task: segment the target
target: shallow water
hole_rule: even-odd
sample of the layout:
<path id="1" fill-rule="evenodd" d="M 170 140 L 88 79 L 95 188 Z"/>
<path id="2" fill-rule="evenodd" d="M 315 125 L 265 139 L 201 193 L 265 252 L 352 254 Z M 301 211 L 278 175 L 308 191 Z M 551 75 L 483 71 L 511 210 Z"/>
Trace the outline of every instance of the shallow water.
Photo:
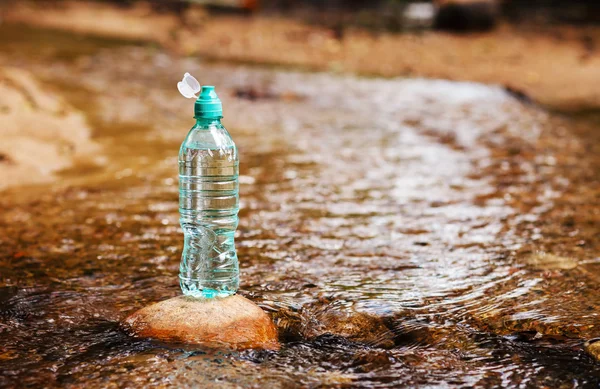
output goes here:
<path id="1" fill-rule="evenodd" d="M 583 351 L 583 340 L 600 336 L 599 175 L 598 116 L 566 117 L 517 101 L 498 87 L 422 79 L 367 79 L 204 62 L 200 59 L 177 57 L 158 49 L 5 26 L 0 28 L 0 65 L 17 66 L 34 74 L 86 115 L 102 151 L 102 163 L 64 170 L 54 185 L 10 189 L 0 194 L 0 386 L 93 387 L 352 387 L 595 387 L 600 385 L 600 365 Z M 241 293 L 259 304 L 275 318 L 284 347 L 278 352 L 221 352 L 130 338 L 119 328 L 118 321 L 144 305 L 180 294 L 177 275 L 183 239 L 177 213 L 177 149 L 192 124 L 190 102 L 180 97 L 174 85 L 186 70 L 217 87 L 225 108 L 225 124 L 237 143 L 240 155 L 240 225 L 236 238 L 241 270 Z"/>

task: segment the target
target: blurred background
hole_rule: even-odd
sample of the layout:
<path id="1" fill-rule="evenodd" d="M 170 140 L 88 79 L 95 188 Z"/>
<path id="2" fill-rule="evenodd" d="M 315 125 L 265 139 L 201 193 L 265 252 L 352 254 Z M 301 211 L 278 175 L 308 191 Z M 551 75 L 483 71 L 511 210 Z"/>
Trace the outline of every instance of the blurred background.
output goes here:
<path id="1" fill-rule="evenodd" d="M 600 26 L 600 5 L 595 0 L 454 0 L 420 1 L 383 0 L 370 1 L 342 0 L 317 1 L 256 0 L 58 1 L 5 1 L 1 5 L 2 47 L 5 58 L 29 48 L 30 57 L 51 65 L 55 57 L 87 56 L 95 45 L 75 44 L 65 36 L 96 37 L 108 42 L 160 47 L 171 55 L 240 64 L 271 65 L 288 68 L 372 77 L 419 77 L 478 82 L 499 85 L 518 98 L 564 112 L 594 112 L 600 105 L 600 93 L 597 86 L 600 79 Z M 269 96 L 268 88 L 254 85 L 234 92 L 250 99 Z M 45 34 L 43 29 L 67 34 Z M 4 150 L 6 158 L 16 151 Z"/>
<path id="2" fill-rule="evenodd" d="M 145 0 L 5 0 L 0 3 L 0 387 L 341 387 L 453 387 L 592 388 L 600 381 L 600 289 L 600 2 L 596 0 Z M 177 277 L 183 239 L 178 217 L 177 151 L 193 122 L 192 102 L 178 95 L 176 84 L 186 72 L 215 87 L 224 105 L 224 121 L 240 152 L 240 224 L 235 238 L 242 272 L 240 293 L 256 302 L 274 318 L 283 346 L 280 352 L 217 353 L 131 338 L 119 328 L 119 321 L 140 307 L 180 294 Z"/>

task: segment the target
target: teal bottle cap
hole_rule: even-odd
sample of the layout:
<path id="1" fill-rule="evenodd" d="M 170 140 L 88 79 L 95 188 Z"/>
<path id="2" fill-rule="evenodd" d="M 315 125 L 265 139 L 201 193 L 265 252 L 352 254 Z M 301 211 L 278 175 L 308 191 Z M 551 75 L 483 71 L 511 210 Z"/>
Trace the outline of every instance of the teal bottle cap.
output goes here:
<path id="1" fill-rule="evenodd" d="M 223 117 L 222 109 L 222 105 L 221 101 L 215 91 L 215 86 L 202 86 L 200 94 L 195 103 L 195 118 L 201 118 L 214 119 Z"/>

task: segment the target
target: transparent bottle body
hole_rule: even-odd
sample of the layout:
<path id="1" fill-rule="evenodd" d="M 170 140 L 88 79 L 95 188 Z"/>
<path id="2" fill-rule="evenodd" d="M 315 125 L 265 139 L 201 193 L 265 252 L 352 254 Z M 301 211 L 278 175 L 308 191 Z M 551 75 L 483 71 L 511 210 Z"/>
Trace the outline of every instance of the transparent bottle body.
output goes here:
<path id="1" fill-rule="evenodd" d="M 180 267 L 180 286 L 185 295 L 208 298 L 232 295 L 237 291 L 239 284 L 239 266 L 235 249 L 234 236 L 238 223 L 239 199 L 238 185 L 239 163 L 237 149 L 227 130 L 222 126 L 219 120 L 199 119 L 196 125 L 191 130 L 181 146 L 179 156 L 179 201 L 180 223 L 184 233 L 184 245 Z"/>

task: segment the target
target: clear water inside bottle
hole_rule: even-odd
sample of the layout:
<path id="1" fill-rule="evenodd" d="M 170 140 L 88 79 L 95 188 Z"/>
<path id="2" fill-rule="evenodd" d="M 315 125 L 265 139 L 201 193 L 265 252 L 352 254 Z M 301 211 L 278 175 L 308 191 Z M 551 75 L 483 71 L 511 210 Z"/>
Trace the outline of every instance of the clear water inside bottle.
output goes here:
<path id="1" fill-rule="evenodd" d="M 239 284 L 239 267 L 234 242 L 234 235 L 238 222 L 239 201 L 238 186 L 238 162 L 237 149 L 223 126 L 213 126 L 212 130 L 198 130 L 198 133 L 191 132 L 181 148 L 179 158 L 180 221 L 185 237 L 179 276 L 181 288 L 185 295 L 208 298 L 232 295 L 237 291 Z"/>

